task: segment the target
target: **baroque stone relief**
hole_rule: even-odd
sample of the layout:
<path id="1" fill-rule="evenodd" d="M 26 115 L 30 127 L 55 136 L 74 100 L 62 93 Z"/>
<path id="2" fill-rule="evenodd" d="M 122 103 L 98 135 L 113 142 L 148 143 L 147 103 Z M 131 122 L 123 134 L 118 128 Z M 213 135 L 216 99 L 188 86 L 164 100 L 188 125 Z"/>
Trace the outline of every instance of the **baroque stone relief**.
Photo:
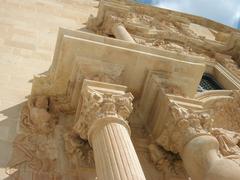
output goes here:
<path id="1" fill-rule="evenodd" d="M 87 168 L 94 168 L 94 163 L 92 150 L 87 142 L 86 142 L 67 129 L 71 128 L 71 124 L 75 110 L 70 108 L 64 97 L 42 96 L 31 96 L 22 109 L 20 121 L 20 133 L 16 137 L 13 144 L 13 150 L 11 159 L 8 164 L 8 168 L 6 171 L 12 178 L 23 179 L 32 174 L 32 179 L 60 179 L 71 171 L 73 176 L 77 175 L 78 168 L 84 167 Z M 69 167 L 61 168 L 63 159 L 64 157 L 68 159 L 67 163 L 69 164 Z M 68 118 L 61 119 L 62 114 L 70 117 L 70 123 L 65 124 Z"/>
<path id="2" fill-rule="evenodd" d="M 180 106 L 175 103 L 173 103 L 169 105 L 170 110 L 173 116 L 172 121 L 168 121 L 165 126 L 165 128 L 160 136 L 157 140 L 157 144 L 158 143 L 163 146 L 166 150 L 176 153 L 181 153 L 183 149 L 185 144 L 195 137 L 202 135 L 210 135 L 209 129 L 213 126 L 212 125 L 213 121 L 209 114 L 205 112 L 194 112 L 191 110 L 184 108 Z"/>
<path id="3" fill-rule="evenodd" d="M 109 93 L 99 92 L 93 89 L 87 88 L 83 93 L 82 105 L 80 114 L 80 118 L 77 122 L 74 127 L 75 132 L 79 134 L 81 138 L 87 140 L 88 138 L 88 132 L 90 128 L 94 122 L 109 116 L 118 118 L 124 121 L 126 120 L 126 119 L 130 114 L 133 108 L 132 102 L 133 98 L 133 97 L 131 93 L 127 93 L 123 95 L 115 95 L 111 93 Z"/>
<path id="4" fill-rule="evenodd" d="M 204 19 L 189 16 L 185 14 L 179 14 L 171 11 L 154 9 L 153 7 L 147 7 L 137 4 L 122 3 L 121 5 L 113 3 L 108 4 L 108 1 L 104 1 L 102 8 L 97 18 L 90 17 L 88 24 L 88 28 L 95 31 L 98 34 L 105 35 L 113 37 L 111 30 L 113 23 L 122 23 L 135 40 L 135 42 L 143 45 L 171 51 L 182 54 L 189 54 L 206 58 L 209 61 L 215 61 L 213 57 L 215 52 L 224 52 L 224 47 L 228 47 L 227 44 L 230 38 L 229 32 L 234 31 L 216 23 L 210 22 Z M 229 51 L 234 56 L 234 60 L 238 62 L 238 55 L 235 55 L 237 51 L 231 52 L 231 47 Z M 120 9 L 116 10 L 117 6 Z M 105 8 L 106 3 L 106 10 Z"/>
<path id="5" fill-rule="evenodd" d="M 70 162 L 71 163 L 69 163 L 72 168 L 77 170 L 78 167 L 85 167 L 83 166 L 90 167 L 94 167 L 94 162 L 93 151 L 92 149 L 86 140 L 81 139 L 77 134 L 72 131 L 70 131 L 64 134 L 64 145 L 65 151 Z"/>
<path id="6" fill-rule="evenodd" d="M 230 160 L 236 164 L 236 165 L 240 166 L 240 145 L 239 116 L 238 118 L 239 110 L 239 92 L 234 90 L 231 96 L 233 98 L 228 98 L 216 100 L 209 106 L 207 111 L 202 110 L 200 111 L 195 111 L 188 109 L 182 107 L 174 103 L 170 104 L 169 107 L 173 117 L 173 120 L 169 120 L 163 130 L 159 138 L 156 139 L 156 144 L 161 147 L 166 151 L 168 151 L 182 155 L 185 146 L 194 139 L 198 137 L 205 136 L 214 137 L 217 141 L 219 145 L 218 153 L 217 155 L 219 159 L 226 159 Z M 152 158 L 154 163 L 158 162 L 157 161 Z M 153 149 L 154 146 L 150 147 Z"/>
<path id="7" fill-rule="evenodd" d="M 168 151 L 167 151 L 160 146 L 154 143 L 155 144 L 150 144 L 148 147 L 151 161 L 153 162 L 156 168 L 157 169 L 164 174 L 163 175 L 164 180 L 168 180 L 172 179 L 177 180 L 185 180 L 189 179 L 189 178 L 185 170 L 181 159 L 179 155 L 177 154 L 172 153 Z"/>
<path id="8" fill-rule="evenodd" d="M 16 137 L 14 141 L 14 145 L 12 157 L 8 165 L 10 169 L 14 168 L 18 169 L 22 166 L 25 165 L 34 171 L 45 173 L 49 172 L 55 176 L 59 176 L 56 171 L 57 161 L 57 148 L 56 143 L 54 140 L 54 130 L 58 122 L 58 118 L 56 114 L 50 108 L 49 104 L 50 104 L 49 97 L 43 96 L 39 96 L 37 97 L 31 97 L 23 108 L 21 115 L 20 126 L 23 132 Z"/>
<path id="9" fill-rule="evenodd" d="M 234 131 L 240 133 L 240 117 L 239 113 L 240 109 L 240 95 L 239 91 L 233 91 L 230 97 L 225 99 L 221 99 L 216 101 L 209 107 L 212 111 L 212 115 L 214 119 L 214 121 L 213 126 L 219 128 L 223 128 L 227 130 Z"/>
<path id="10" fill-rule="evenodd" d="M 88 24 L 88 28 L 94 30 L 98 34 L 110 36 L 114 35 L 113 34 L 111 29 L 114 23 L 122 23 L 133 37 L 137 43 L 152 47 L 156 47 L 180 53 L 199 55 L 208 57 L 208 56 L 212 57 L 213 55 L 208 50 L 204 50 L 203 42 L 204 38 L 200 37 L 189 28 L 190 21 L 186 18 L 182 17 L 182 18 L 175 16 L 171 15 L 161 14 L 161 16 L 158 16 L 144 12 L 140 12 L 138 8 L 132 7 L 131 11 L 127 13 L 114 12 L 109 10 L 107 11 L 101 24 L 94 23 L 94 20 L 98 21 L 92 17 L 89 20 Z"/>

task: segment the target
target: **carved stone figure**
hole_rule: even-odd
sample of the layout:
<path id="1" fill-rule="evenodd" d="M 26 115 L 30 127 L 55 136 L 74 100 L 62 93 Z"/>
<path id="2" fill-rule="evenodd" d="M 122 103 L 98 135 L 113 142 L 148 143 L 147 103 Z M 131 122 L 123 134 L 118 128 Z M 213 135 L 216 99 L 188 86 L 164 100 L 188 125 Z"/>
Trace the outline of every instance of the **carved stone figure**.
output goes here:
<path id="1" fill-rule="evenodd" d="M 54 129 L 56 125 L 57 121 L 57 117 L 54 113 L 50 113 L 49 98 L 45 96 L 38 96 L 36 97 L 31 97 L 23 108 L 20 123 L 23 133 L 20 134 L 15 138 L 14 143 L 13 151 L 11 160 L 8 164 L 9 170 L 7 172 L 11 174 L 11 169 L 22 169 L 20 168 L 26 165 L 28 167 L 28 171 L 36 171 L 40 173 L 52 173 L 56 177 L 58 176 L 56 172 L 57 154 L 57 149 L 56 142 L 54 139 Z"/>
<path id="2" fill-rule="evenodd" d="M 225 158 L 230 159 L 237 163 L 240 167 L 240 149 L 239 145 L 240 139 L 240 133 L 235 132 L 226 130 L 221 128 L 214 128 L 211 132 L 212 135 L 218 140 L 219 144 L 219 148 L 221 155 Z"/>
<path id="3" fill-rule="evenodd" d="M 21 119 L 20 124 L 24 131 L 29 132 L 39 133 L 43 134 L 47 134 L 52 132 L 57 122 L 57 118 L 56 114 L 50 113 L 49 98 L 45 96 L 37 96 L 29 99 L 28 102 L 23 108 L 21 115 Z"/>

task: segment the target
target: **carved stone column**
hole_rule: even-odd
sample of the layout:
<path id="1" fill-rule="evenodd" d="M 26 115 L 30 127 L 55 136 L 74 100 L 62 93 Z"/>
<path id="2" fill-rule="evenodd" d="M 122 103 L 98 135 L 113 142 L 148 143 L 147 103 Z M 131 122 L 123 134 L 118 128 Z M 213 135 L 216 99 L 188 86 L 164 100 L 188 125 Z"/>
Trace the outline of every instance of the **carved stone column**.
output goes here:
<path id="1" fill-rule="evenodd" d="M 165 125 L 165 128 L 160 136 L 156 142 L 167 150 L 175 153 L 179 153 L 183 161 L 185 169 L 190 177 L 194 180 L 236 180 L 240 179 L 240 167 L 237 161 L 240 160 L 240 151 L 239 147 L 226 136 L 222 133 L 223 129 L 212 129 L 212 125 L 213 121 L 210 117 L 208 113 L 198 112 L 194 112 L 188 109 L 183 108 L 175 104 L 170 104 L 170 111 L 172 115 L 172 119 L 169 119 Z M 219 148 L 219 143 L 225 146 L 228 149 L 223 149 L 224 153 L 221 153 L 221 148 Z M 220 137 L 221 141 L 218 141 L 216 137 Z M 224 154 L 225 153 L 229 155 L 225 157 Z M 217 134 L 215 138 L 213 134 Z"/>
<path id="2" fill-rule="evenodd" d="M 124 86 L 110 84 L 93 81 L 85 80 L 83 84 L 81 95 L 82 99 L 80 117 L 73 129 L 79 134 L 81 138 L 88 140 L 90 144 L 93 148 L 96 167 L 98 178 L 101 180 L 144 180 L 145 178 L 144 174 L 129 135 L 130 131 L 126 118 L 128 117 L 132 110 L 132 103 L 133 97 L 131 93 L 126 93 L 126 87 Z"/>
<path id="3" fill-rule="evenodd" d="M 134 39 L 132 37 L 128 32 L 122 23 L 116 23 L 114 24 L 113 24 L 112 28 L 112 32 L 114 36 L 118 39 L 124 40 L 130 42 L 135 43 Z"/>

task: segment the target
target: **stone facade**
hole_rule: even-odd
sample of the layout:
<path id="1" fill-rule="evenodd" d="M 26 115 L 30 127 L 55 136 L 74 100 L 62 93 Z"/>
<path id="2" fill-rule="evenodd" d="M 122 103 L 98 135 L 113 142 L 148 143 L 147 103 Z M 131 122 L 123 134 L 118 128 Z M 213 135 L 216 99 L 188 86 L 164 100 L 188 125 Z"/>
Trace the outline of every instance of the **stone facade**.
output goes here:
<path id="1" fill-rule="evenodd" d="M 33 78 L 31 92 L 27 100 L 23 105 L 18 123 L 18 131 L 12 143 L 11 157 L 7 164 L 3 166 L 7 174 L 3 179 L 33 180 L 44 179 L 73 180 L 71 179 L 128 180 L 235 180 L 240 180 L 240 102 L 240 76 L 239 72 L 240 54 L 240 32 L 227 26 L 199 17 L 153 7 L 137 4 L 133 2 L 112 0 L 103 0 L 99 2 L 97 15 L 89 15 L 85 28 L 81 30 L 59 29 L 52 65 L 48 71 Z M 222 90 L 208 90 L 203 88 L 203 92 L 196 92 L 202 78 L 207 73 Z"/>

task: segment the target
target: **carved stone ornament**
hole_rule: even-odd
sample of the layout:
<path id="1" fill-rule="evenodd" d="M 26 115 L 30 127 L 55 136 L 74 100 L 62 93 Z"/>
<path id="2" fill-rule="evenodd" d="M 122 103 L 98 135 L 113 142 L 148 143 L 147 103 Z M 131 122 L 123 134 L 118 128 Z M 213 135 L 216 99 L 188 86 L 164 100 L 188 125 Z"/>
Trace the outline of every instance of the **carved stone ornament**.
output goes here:
<path id="1" fill-rule="evenodd" d="M 30 98 L 27 103 L 23 108 L 21 114 L 21 116 L 20 125 L 23 131 L 34 133 L 47 134 L 52 132 L 54 128 L 58 118 L 56 114 L 55 113 L 50 111 L 50 98 L 46 96 L 37 96 L 35 97 L 30 97 Z"/>
<path id="2" fill-rule="evenodd" d="M 73 167 L 78 167 L 80 162 L 81 164 L 81 166 L 90 167 L 94 167 L 94 162 L 93 151 L 89 144 L 86 140 L 81 139 L 77 134 L 72 131 L 71 131 L 64 134 L 64 148 L 68 158 Z"/>
<path id="3" fill-rule="evenodd" d="M 214 128 L 211 133 L 217 139 L 219 143 L 219 149 L 220 153 L 222 156 L 223 157 L 231 160 L 238 164 L 240 167 L 240 133 L 239 133 L 232 131 L 227 130 L 220 128 Z"/>
<path id="4" fill-rule="evenodd" d="M 49 173 L 53 177 L 57 178 L 59 175 L 56 170 L 57 166 L 57 159 L 58 157 L 57 152 L 57 148 L 54 137 L 54 130 L 58 121 L 58 116 L 54 113 L 50 107 L 50 98 L 46 96 L 32 96 L 28 101 L 24 107 L 21 114 L 20 125 L 22 133 L 17 136 L 14 141 L 13 146 L 13 150 L 11 159 L 8 164 L 7 174 L 14 174 L 13 169 L 20 169 L 25 165 L 29 170 L 36 171 L 43 173 Z"/>
<path id="5" fill-rule="evenodd" d="M 163 89 L 166 94 L 172 94 L 178 96 L 182 96 L 184 97 L 185 95 L 181 88 L 179 86 L 172 84 L 164 82 L 160 85 L 162 85 Z"/>
<path id="6" fill-rule="evenodd" d="M 83 140 L 77 143 L 72 135 L 66 135 L 62 138 L 62 133 L 64 131 L 61 125 L 58 125 L 62 113 L 70 116 L 74 112 L 69 103 L 65 97 L 38 95 L 40 96 L 31 96 L 27 102 L 23 107 L 21 114 L 20 127 L 21 132 L 17 135 L 13 143 L 13 150 L 11 158 L 7 166 L 6 173 L 18 180 L 18 176 L 28 176 L 30 172 L 34 179 L 59 179 L 63 174 L 59 169 L 59 165 L 61 157 L 59 155 L 59 146 L 64 140 L 65 144 L 65 155 L 69 158 L 69 162 L 75 165 L 81 163 L 80 167 L 93 167 L 94 165 L 92 150 L 87 143 L 82 144 Z M 72 158 L 74 152 L 75 156 L 81 158 L 76 162 L 72 162 L 72 160 L 77 158 Z M 66 169 L 65 173 L 67 173 L 68 169 Z"/>
<path id="7" fill-rule="evenodd" d="M 239 115 L 240 109 L 240 92 L 238 91 L 232 91 L 230 98 L 220 99 L 221 100 L 216 100 L 212 106 L 212 110 L 213 114 L 212 115 L 214 119 L 214 127 L 217 128 L 222 128 L 227 130 L 234 131 L 240 133 L 240 113 Z"/>
<path id="8" fill-rule="evenodd" d="M 179 180 L 185 180 L 189 177 L 188 176 L 184 168 L 183 163 L 179 155 L 177 154 L 172 153 L 165 150 L 160 146 L 159 146 L 156 144 L 150 144 L 148 147 L 148 148 L 150 155 L 151 160 L 154 164 L 156 168 L 157 169 L 164 174 L 164 179 L 170 179 L 175 178 Z"/>
<path id="9" fill-rule="evenodd" d="M 113 117 L 121 121 L 126 121 L 127 118 L 130 114 L 133 108 L 132 102 L 133 98 L 132 94 L 130 93 L 121 94 L 117 94 L 110 92 L 103 92 L 97 91 L 91 88 L 87 88 L 83 91 L 82 96 L 82 102 L 81 107 L 80 118 L 77 122 L 74 127 L 74 130 L 79 134 L 82 139 L 88 139 L 88 134 L 89 130 L 94 123 L 102 120 L 108 117 Z"/>
<path id="10" fill-rule="evenodd" d="M 169 105 L 169 106 L 172 117 L 171 121 L 167 121 L 165 128 L 160 136 L 157 140 L 157 143 L 162 146 L 167 150 L 176 153 L 181 153 L 183 149 L 183 148 L 189 141 L 198 136 L 205 135 L 211 135 L 210 131 L 212 127 L 213 120 L 208 113 L 204 112 L 194 112 L 191 110 L 181 107 L 174 103 L 173 103 Z"/>

